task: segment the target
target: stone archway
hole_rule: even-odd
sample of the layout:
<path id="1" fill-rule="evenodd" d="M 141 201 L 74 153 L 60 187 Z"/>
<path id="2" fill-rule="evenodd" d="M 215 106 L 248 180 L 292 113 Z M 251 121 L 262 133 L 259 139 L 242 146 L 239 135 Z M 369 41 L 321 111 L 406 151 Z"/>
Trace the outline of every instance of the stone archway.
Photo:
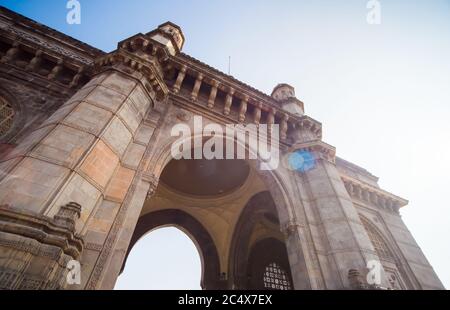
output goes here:
<path id="1" fill-rule="evenodd" d="M 180 210 L 162 210 L 146 214 L 139 218 L 124 261 L 121 272 L 123 271 L 129 254 L 139 239 L 149 232 L 157 228 L 165 226 L 174 226 L 180 229 L 189 236 L 196 246 L 200 254 L 202 265 L 201 287 L 204 289 L 220 289 L 220 265 L 217 250 L 214 242 L 208 232 L 199 221 L 187 213 Z"/>
<path id="2" fill-rule="evenodd" d="M 284 184 L 283 178 L 279 175 L 277 171 L 257 171 L 258 159 L 251 162 L 247 161 L 254 176 L 260 179 L 264 185 L 254 193 L 262 192 L 262 197 L 270 197 L 271 204 L 269 209 L 272 218 L 276 218 L 276 228 L 278 231 L 278 237 L 281 241 L 285 250 L 284 235 L 281 231 L 287 224 L 294 222 L 292 208 L 289 204 L 290 200 L 286 192 L 289 187 L 280 184 Z M 204 250 L 200 243 L 200 251 L 203 255 L 205 266 L 204 282 L 204 287 L 209 288 L 237 288 L 233 283 L 234 273 L 231 266 L 234 262 L 235 246 L 231 239 L 236 238 L 235 226 L 231 226 L 229 234 L 229 249 L 221 249 L 218 261 L 215 257 L 205 257 L 209 254 Z M 143 232 L 157 224 L 148 224 L 159 220 L 150 218 L 156 215 L 159 217 L 160 212 L 176 213 L 189 215 L 193 222 L 197 222 L 204 227 L 206 235 L 211 228 L 211 224 L 200 223 L 201 219 L 195 217 L 191 211 L 183 206 L 182 210 L 170 210 L 142 211 L 138 221 L 135 232 L 131 238 L 130 245 L 127 250 L 128 253 L 132 246 Z M 162 145 L 154 148 L 159 151 L 154 153 L 149 161 L 151 164 L 147 169 L 152 172 L 156 179 L 160 179 L 163 173 L 170 165 L 172 158 L 170 153 L 171 139 L 160 141 L 158 142 Z M 302 250 L 298 241 L 291 239 L 291 244 L 296 241 L 296 245 L 290 247 L 290 251 L 302 258 L 298 263 L 302 264 L 302 271 L 306 272 L 305 260 L 303 258 Z M 193 238 L 198 242 L 208 246 L 207 244 L 213 244 L 218 240 L 208 241 L 205 239 L 201 242 L 194 235 Z M 237 210 L 235 215 L 236 221 L 233 225 L 237 225 L 243 211 Z M 302 285 L 309 287 L 309 279 L 301 275 Z M 158 192 L 162 189 L 167 190 L 167 186 L 159 182 L 158 188 L 153 192 Z M 172 195 L 177 195 L 181 193 L 177 190 L 169 192 Z M 219 263 L 220 271 L 218 272 L 216 267 Z M 242 207 L 246 206 L 248 201 L 246 200 Z M 288 261 L 288 256 L 285 254 L 285 261 Z M 210 264 L 215 267 L 206 266 Z M 173 219 L 172 222 L 177 223 Z M 248 260 L 248 252 L 246 259 Z M 213 236 L 213 239 L 218 237 Z"/>
<path id="3" fill-rule="evenodd" d="M 248 280 L 247 287 L 250 289 L 263 290 L 293 290 L 292 280 L 292 276 L 288 259 L 285 243 L 275 238 L 266 238 L 256 242 L 251 248 L 248 259 Z"/>
<path id="4" fill-rule="evenodd" d="M 269 192 L 265 191 L 256 194 L 250 199 L 241 213 L 237 224 L 234 231 L 231 247 L 229 273 L 232 277 L 233 287 L 240 289 L 260 289 L 264 288 L 262 281 L 261 283 L 263 270 L 269 263 L 276 263 L 282 266 L 287 273 L 290 286 L 292 282 L 291 269 L 289 264 L 285 242 L 285 237 L 280 230 L 280 224 L 274 202 Z M 272 250 L 267 251 L 268 247 Z"/>

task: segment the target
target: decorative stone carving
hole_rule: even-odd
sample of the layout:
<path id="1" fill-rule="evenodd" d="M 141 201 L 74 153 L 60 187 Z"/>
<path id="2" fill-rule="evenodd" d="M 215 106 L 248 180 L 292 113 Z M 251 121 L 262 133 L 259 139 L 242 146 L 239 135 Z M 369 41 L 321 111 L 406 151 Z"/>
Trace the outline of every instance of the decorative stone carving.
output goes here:
<path id="1" fill-rule="evenodd" d="M 168 58 L 167 51 L 156 43 L 150 40 L 146 37 L 142 35 L 138 35 L 119 43 L 119 48 L 115 51 L 96 59 L 95 64 L 95 71 L 98 72 L 104 70 L 104 67 L 118 65 L 123 65 L 133 70 L 141 73 L 150 82 L 144 84 L 148 89 L 149 92 L 155 91 L 157 99 L 158 100 L 162 101 L 169 91 L 166 84 L 163 79 L 164 74 L 162 68 L 167 62 Z"/>
<path id="2" fill-rule="evenodd" d="M 173 91 L 174 93 L 178 93 L 181 87 L 183 81 L 186 75 L 187 66 L 183 65 L 178 74 L 177 79 L 173 87 Z"/>
<path id="3" fill-rule="evenodd" d="M 158 28 L 151 32 L 147 33 L 147 35 L 154 40 L 165 46 L 171 55 L 175 55 L 181 51 L 184 43 L 184 36 L 182 32 L 180 27 L 170 22 L 167 22 L 157 27 Z"/>
<path id="4" fill-rule="evenodd" d="M 286 237 L 296 233 L 299 227 L 302 227 L 302 225 L 295 220 L 291 220 L 283 226 L 282 226 L 281 230 Z"/>
<path id="5" fill-rule="evenodd" d="M 225 101 L 224 110 L 224 115 L 229 115 L 232 103 L 233 97 L 235 90 L 232 88 L 230 88 L 228 93 L 227 94 Z"/>
<path id="6" fill-rule="evenodd" d="M 214 80 L 212 84 L 212 86 L 210 94 L 208 101 L 208 105 L 207 103 L 208 108 L 213 108 L 215 103 L 215 100 L 217 95 L 218 87 L 220 84 L 219 82 Z"/>
<path id="7" fill-rule="evenodd" d="M 195 82 L 191 95 L 191 100 L 196 101 L 198 96 L 199 91 L 202 83 L 203 77 L 204 77 L 202 73 L 199 73 Z"/>
<path id="8" fill-rule="evenodd" d="M 297 116 L 303 116 L 304 112 L 304 103 L 299 100 L 295 97 L 295 89 L 291 86 L 287 84 L 278 84 L 274 89 L 271 96 L 280 103 L 283 110 Z"/>
<path id="9" fill-rule="evenodd" d="M 143 177 L 143 181 L 148 182 L 150 185 L 147 195 L 147 198 L 151 198 L 155 192 L 159 182 L 159 178 L 152 174 L 144 173 L 142 179 Z"/>
<path id="10" fill-rule="evenodd" d="M 261 124 L 260 123 L 261 117 L 261 105 L 259 102 L 259 104 L 255 106 L 253 116 L 253 122 L 257 125 Z"/>
<path id="11" fill-rule="evenodd" d="M 0 251 L 5 255 L 1 258 L 5 263 L 0 266 L 0 289 L 61 289 L 66 287 L 65 276 L 67 272 L 66 265 L 68 261 L 80 258 L 84 245 L 83 239 L 75 233 L 75 221 L 80 215 L 81 207 L 74 202 L 61 207 L 54 219 L 21 210 L 17 210 L 9 206 L 0 206 Z M 11 266 L 5 270 L 3 266 Z M 8 261 L 15 262 L 8 265 Z"/>
<path id="12" fill-rule="evenodd" d="M 404 206 L 408 204 L 408 201 L 387 192 L 379 188 L 369 186 L 358 181 L 347 177 L 342 177 L 345 186 L 350 196 L 354 198 L 376 206 L 387 211 L 399 214 L 399 209 Z"/>
<path id="13" fill-rule="evenodd" d="M 239 110 L 239 122 L 241 122 L 241 123 L 245 121 L 246 114 L 247 108 L 247 106 L 249 98 L 248 96 L 243 96 L 245 97 L 241 100 L 241 104 Z"/>
<path id="14" fill-rule="evenodd" d="M 314 141 L 303 143 L 295 144 L 290 148 L 288 153 L 298 150 L 305 150 L 314 154 L 316 158 L 317 159 L 321 159 L 326 160 L 332 163 L 335 163 L 336 151 L 336 149 L 332 146 L 325 143 L 321 141 L 317 140 L 318 141 Z"/>
<path id="15" fill-rule="evenodd" d="M 365 282 L 359 271 L 355 269 L 350 269 L 348 273 L 348 279 L 350 284 L 350 288 L 356 290 L 360 290 L 365 288 L 366 287 Z"/>
<path id="16" fill-rule="evenodd" d="M 80 218 L 81 212 L 81 207 L 78 203 L 72 202 L 60 207 L 60 209 L 56 215 L 54 217 L 55 222 L 59 225 L 67 227 L 67 229 L 72 230 L 70 231 L 75 231 L 75 229 L 76 221 Z"/>
<path id="17" fill-rule="evenodd" d="M 19 29 L 13 26 L 7 26 L 6 31 L 24 40 L 29 41 L 41 47 L 52 51 L 58 54 L 75 60 L 87 65 L 92 65 L 92 60 L 85 57 L 73 51 L 58 45 L 53 42 L 51 43 L 47 40 L 39 36 Z"/>

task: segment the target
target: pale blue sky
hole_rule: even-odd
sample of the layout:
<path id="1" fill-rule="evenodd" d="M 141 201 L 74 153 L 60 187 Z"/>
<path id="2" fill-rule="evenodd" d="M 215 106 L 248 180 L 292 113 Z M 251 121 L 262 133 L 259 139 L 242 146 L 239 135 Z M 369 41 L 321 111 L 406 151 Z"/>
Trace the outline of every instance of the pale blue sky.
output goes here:
<path id="1" fill-rule="evenodd" d="M 227 72 L 228 56 L 232 57 L 232 75 L 268 94 L 277 83 L 286 82 L 296 87 L 297 97 L 305 102 L 306 113 L 323 123 L 324 140 L 337 147 L 338 155 L 363 167 L 380 177 L 380 185 L 385 189 L 410 200 L 410 205 L 401 211 L 403 218 L 429 260 L 446 286 L 450 288 L 450 214 L 448 198 L 450 179 L 450 1 L 438 0 L 380 0 L 382 16 L 381 25 L 367 25 L 366 20 L 366 0 L 292 1 L 165 1 L 128 0 L 122 1 L 80 0 L 82 7 L 82 25 L 66 25 L 66 0 L 28 0 L 14 1 L 0 0 L 1 4 L 85 42 L 107 51 L 114 49 L 118 41 L 140 32 L 147 32 L 168 19 L 181 26 L 186 37 L 185 52 L 223 71 Z M 173 229 L 150 234 L 138 244 L 139 258 L 134 265 L 140 264 L 119 287 L 130 287 L 139 282 L 152 287 L 168 272 L 159 265 L 175 254 L 180 266 L 189 266 L 197 255 L 191 242 L 184 236 L 175 234 Z M 159 257 L 155 248 L 163 242 L 171 242 L 176 246 L 164 248 L 167 254 Z M 186 288 L 198 285 L 198 278 L 189 274 L 184 277 L 192 281 Z M 156 271 L 149 277 L 141 267 L 147 264 Z"/>

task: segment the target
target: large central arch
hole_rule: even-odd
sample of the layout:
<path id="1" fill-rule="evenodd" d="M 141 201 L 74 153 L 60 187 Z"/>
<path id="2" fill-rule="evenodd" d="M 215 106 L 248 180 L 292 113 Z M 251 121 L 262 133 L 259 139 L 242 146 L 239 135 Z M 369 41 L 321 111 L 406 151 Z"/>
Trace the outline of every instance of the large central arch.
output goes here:
<path id="1" fill-rule="evenodd" d="M 292 209 L 288 193 L 289 187 L 285 186 L 281 175 L 276 170 L 268 171 L 259 170 L 259 164 L 263 161 L 260 159 L 255 160 L 246 160 L 252 172 L 253 177 L 260 179 L 264 187 L 257 190 L 242 203 L 242 208 L 235 210 L 233 222 L 230 226 L 230 231 L 223 231 L 223 235 L 229 235 L 226 247 L 217 236 L 211 236 L 212 223 L 202 223 L 189 209 L 177 208 L 146 210 L 145 204 L 137 221 L 135 229 L 130 241 L 121 269 L 123 270 L 128 255 L 135 243 L 145 234 L 153 229 L 165 226 L 174 226 L 184 231 L 196 245 L 202 259 L 202 279 L 201 286 L 205 289 L 244 288 L 251 288 L 251 284 L 238 280 L 241 270 L 237 266 L 246 265 L 252 256 L 249 249 L 243 249 L 243 245 L 236 242 L 241 234 L 248 242 L 249 232 L 242 228 L 248 218 L 262 210 L 269 210 L 276 223 L 277 237 L 285 254 L 283 262 L 288 262 L 287 247 L 282 233 L 283 225 L 290 222 L 296 222 L 295 215 Z M 159 142 L 149 161 L 147 171 L 151 171 L 154 176 L 159 180 L 173 158 L 171 154 L 171 148 L 174 138 L 167 138 Z M 248 207 L 258 200 L 267 202 L 271 205 L 267 208 L 262 208 L 258 211 Z M 168 189 L 160 182 L 155 192 Z M 245 193 L 248 189 L 244 183 L 240 191 Z M 236 143 L 242 143 L 236 139 L 224 136 L 223 139 L 232 139 Z M 306 276 L 302 280 L 303 285 L 309 282 Z M 285 269 L 289 270 L 289 277 L 291 277 L 290 267 L 284 264 Z M 247 152 L 251 151 L 247 143 L 244 146 Z M 306 270 L 305 262 L 303 258 L 301 262 Z M 218 254 L 218 243 L 221 249 Z M 239 196 L 239 192 L 231 195 Z M 195 140 L 195 135 L 190 138 Z M 301 258 L 304 254 L 300 253 Z"/>

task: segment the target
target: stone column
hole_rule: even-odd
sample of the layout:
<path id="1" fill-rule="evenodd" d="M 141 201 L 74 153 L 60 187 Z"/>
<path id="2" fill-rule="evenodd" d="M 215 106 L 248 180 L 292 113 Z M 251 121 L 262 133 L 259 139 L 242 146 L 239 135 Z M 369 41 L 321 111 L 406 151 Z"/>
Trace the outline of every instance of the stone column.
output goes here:
<path id="1" fill-rule="evenodd" d="M 199 73 L 195 82 L 191 95 L 191 99 L 196 102 L 198 95 L 202 82 L 203 78 L 203 74 L 201 73 Z"/>
<path id="2" fill-rule="evenodd" d="M 178 93 L 181 88 L 181 86 L 183 82 L 186 75 L 187 67 L 184 65 L 183 65 L 179 72 L 175 83 L 173 87 L 173 91 L 174 93 Z"/>
<path id="3" fill-rule="evenodd" d="M 261 104 L 257 104 L 254 108 L 253 118 L 253 122 L 257 125 L 261 124 L 260 123 L 261 117 Z"/>
<path id="4" fill-rule="evenodd" d="M 310 154 L 315 161 L 311 164 L 300 168 L 297 172 L 303 180 L 304 191 L 309 197 L 305 197 L 311 209 L 309 213 L 310 219 L 314 223 L 315 229 L 322 232 L 320 243 L 324 245 L 326 252 L 318 254 L 320 262 L 328 261 L 327 267 L 334 271 L 326 273 L 333 275 L 324 277 L 326 288 L 333 289 L 342 289 L 351 288 L 348 277 L 350 270 L 357 270 L 362 274 L 366 274 L 367 263 L 371 260 L 379 260 L 349 195 L 346 189 L 334 162 L 334 148 L 320 141 L 316 140 L 295 145 L 292 149 Z"/>
<path id="5" fill-rule="evenodd" d="M 269 125 L 273 125 L 275 121 L 275 116 L 276 110 L 274 108 L 270 108 L 267 118 L 267 124 Z"/>
<path id="6" fill-rule="evenodd" d="M 74 235 L 80 236 L 89 248 L 109 246 L 103 237 L 112 229 L 118 229 L 114 225 L 117 213 L 123 205 L 135 202 L 141 207 L 147 193 L 144 185 L 138 185 L 142 174 L 137 168 L 147 145 L 136 143 L 148 131 L 142 121 L 157 99 L 168 93 L 165 84 L 161 83 L 162 77 L 155 76 L 153 66 L 158 65 L 158 58 L 150 63 L 146 58 L 141 61 L 131 56 L 128 50 L 120 48 L 118 50 L 97 60 L 97 75 L 64 104 L 20 145 L 4 159 L 2 163 L 14 162 L 15 166 L 0 182 L 0 205 L 7 205 L 1 208 L 14 210 L 6 216 L 0 216 L 0 251 L 19 262 L 30 257 L 28 244 L 33 244 L 36 250 L 29 264 L 32 268 L 22 269 L 18 282 L 10 287 L 29 287 L 25 283 L 40 283 L 34 288 L 49 288 L 49 276 L 38 272 L 56 261 L 62 264 L 59 257 L 48 255 L 43 249 L 54 242 L 44 240 L 38 233 L 26 234 L 27 229 L 14 229 L 22 215 L 48 222 L 55 221 L 60 222 L 61 206 L 76 203 L 80 208 L 79 217 L 71 228 Z M 81 261 L 82 285 L 73 288 L 82 288 L 91 271 L 89 267 L 92 261 L 96 261 L 99 254 L 94 251 L 83 251 Z M 0 279 L 18 269 L 4 259 L 0 259 Z M 142 48 L 148 48 L 148 38 L 135 36 L 131 39 Z M 68 252 L 71 259 L 78 259 L 82 249 L 78 253 Z M 10 245 L 11 237 L 22 247 Z M 59 278 L 51 281 L 61 283 Z M 66 287 L 64 282 L 59 288 Z"/>
<path id="7" fill-rule="evenodd" d="M 214 107 L 215 101 L 217 94 L 219 83 L 220 82 L 214 81 L 213 81 L 211 90 L 210 95 L 208 101 L 208 105 L 207 103 L 208 108 L 212 108 Z"/>
<path id="8" fill-rule="evenodd" d="M 280 128 L 280 138 L 281 140 L 285 140 L 287 138 L 288 122 L 289 117 L 287 114 L 283 114 L 281 119 Z"/>
<path id="9" fill-rule="evenodd" d="M 241 103 L 239 111 L 239 122 L 241 122 L 241 123 L 245 121 L 247 109 L 247 106 L 249 98 L 247 95 L 244 95 L 244 97 L 241 101 Z"/>
<path id="10" fill-rule="evenodd" d="M 224 115 L 229 115 L 231 108 L 233 97 L 235 90 L 232 88 L 230 88 L 229 92 L 228 92 L 225 100 L 224 111 Z"/>
<path id="11" fill-rule="evenodd" d="M 20 45 L 17 41 L 15 42 L 14 42 L 12 46 L 0 60 L 0 62 L 5 63 L 9 62 L 15 59 L 16 59 L 17 56 L 20 50 L 19 49 L 19 45 Z"/>

